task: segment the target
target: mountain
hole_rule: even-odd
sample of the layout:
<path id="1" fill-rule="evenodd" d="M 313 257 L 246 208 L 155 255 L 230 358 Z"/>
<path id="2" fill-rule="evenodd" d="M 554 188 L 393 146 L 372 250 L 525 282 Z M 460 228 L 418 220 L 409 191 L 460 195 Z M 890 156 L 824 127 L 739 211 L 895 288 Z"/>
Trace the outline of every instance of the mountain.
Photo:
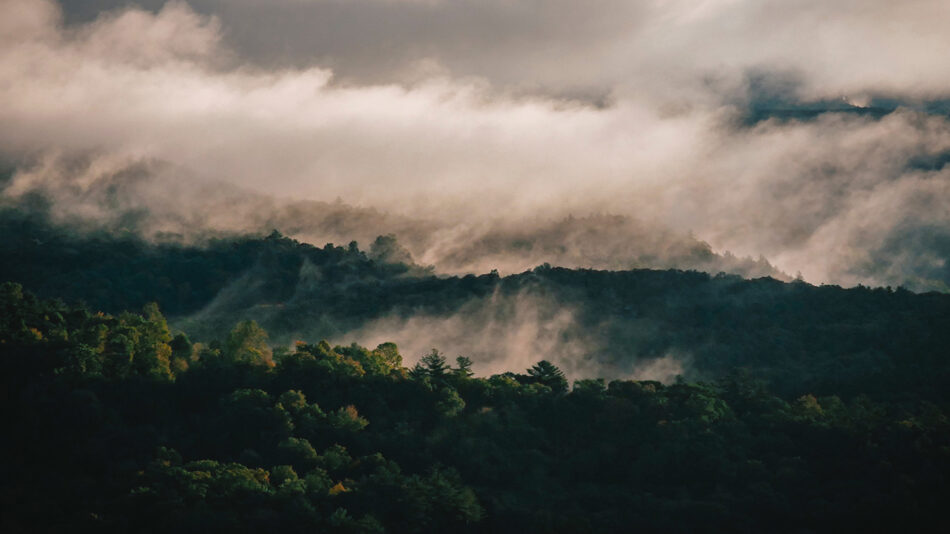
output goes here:
<path id="1" fill-rule="evenodd" d="M 447 276 L 414 264 L 395 239 L 381 236 L 365 252 L 356 245 L 315 247 L 278 234 L 212 239 L 203 245 L 146 242 L 133 234 L 71 233 L 35 217 L 7 212 L 0 251 L 8 260 L 0 268 L 0 279 L 18 282 L 40 295 L 85 303 L 92 309 L 116 313 L 155 302 L 174 326 L 199 341 L 212 342 L 239 322 L 252 319 L 269 332 L 273 344 L 289 346 L 298 339 L 374 344 L 395 341 L 412 362 L 433 348 L 472 358 L 475 372 L 486 374 L 524 367 L 543 358 L 563 367 L 569 377 L 646 378 L 670 382 L 678 375 L 688 379 L 715 379 L 745 368 L 783 394 L 823 393 L 896 395 L 906 386 L 940 398 L 947 375 L 943 355 L 950 338 L 943 327 L 950 318 L 950 296 L 936 293 L 916 294 L 902 289 L 828 286 L 691 271 L 645 269 L 610 271 L 542 266 L 519 274 Z"/>

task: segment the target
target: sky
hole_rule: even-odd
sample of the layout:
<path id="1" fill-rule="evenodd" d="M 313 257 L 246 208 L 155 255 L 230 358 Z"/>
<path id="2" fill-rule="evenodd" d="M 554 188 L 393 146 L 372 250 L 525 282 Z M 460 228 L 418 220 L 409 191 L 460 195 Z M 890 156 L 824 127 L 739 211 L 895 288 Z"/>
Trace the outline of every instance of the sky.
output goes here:
<path id="1" fill-rule="evenodd" d="M 670 232 L 707 242 L 714 251 L 766 259 L 778 269 L 813 283 L 903 285 L 919 290 L 948 290 L 950 275 L 950 70 L 945 67 L 950 45 L 950 2 L 935 0 L 589 0 L 292 0 L 92 1 L 0 0 L 0 157 L 15 169 L 1 194 L 15 200 L 32 191 L 45 191 L 62 211 L 94 219 L 117 207 L 114 196 L 87 195 L 89 191 L 113 191 L 116 183 L 135 182 L 133 203 L 154 214 L 222 213 L 201 219 L 211 225 L 239 225 L 229 204 L 236 190 L 268 199 L 267 206 L 304 200 L 342 203 L 419 221 L 443 236 L 470 236 L 479 229 L 541 227 L 547 221 L 612 214 L 635 219 L 661 236 Z"/>

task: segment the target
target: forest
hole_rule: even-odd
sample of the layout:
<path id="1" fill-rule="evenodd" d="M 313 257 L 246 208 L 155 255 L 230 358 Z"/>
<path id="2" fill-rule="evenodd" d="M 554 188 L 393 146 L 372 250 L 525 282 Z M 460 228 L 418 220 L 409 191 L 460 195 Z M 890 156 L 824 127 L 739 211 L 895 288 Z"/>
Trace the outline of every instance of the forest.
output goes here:
<path id="1" fill-rule="evenodd" d="M 210 343 L 193 343 L 184 332 L 174 333 L 154 302 L 136 313 L 109 314 L 38 298 L 14 282 L 0 287 L 0 330 L 7 429 L 2 445 L 5 461 L 1 487 L 4 532 L 79 531 L 114 532 L 485 532 L 764 532 L 899 531 L 911 522 L 945 532 L 950 458 L 947 401 L 926 389 L 908 388 L 883 394 L 779 396 L 752 374 L 742 369 L 709 382 L 580 379 L 570 383 L 558 367 L 543 359 L 529 368 L 486 377 L 473 376 L 471 360 L 461 356 L 452 361 L 435 349 L 407 368 L 397 347 L 389 342 L 374 348 L 298 342 L 290 349 L 269 345 L 267 333 L 252 321 L 242 322 Z"/>
<path id="2" fill-rule="evenodd" d="M 631 378 L 638 366 L 675 354 L 688 354 L 682 373 L 689 380 L 715 380 L 737 369 L 745 369 L 783 395 L 824 394 L 872 394 L 883 399 L 912 389 L 932 399 L 946 399 L 950 368 L 945 352 L 950 342 L 950 297 L 942 293 L 914 293 L 901 288 L 842 287 L 676 270 L 606 271 L 539 266 L 522 274 L 446 276 L 405 261 L 396 238 L 382 235 L 362 251 L 356 243 L 318 247 L 279 235 L 215 237 L 203 244 L 157 243 L 104 231 L 76 232 L 27 210 L 0 210 L 0 255 L 11 260 L 0 263 L 0 280 L 16 282 L 44 298 L 57 298 L 114 314 L 155 303 L 173 326 L 204 344 L 220 338 L 238 322 L 253 320 L 267 331 L 273 344 L 291 347 L 296 341 L 326 339 L 337 344 L 362 343 L 380 321 L 395 324 L 382 334 L 403 336 L 401 346 L 422 336 L 412 362 L 432 347 L 474 359 L 476 371 L 490 367 L 506 372 L 509 359 L 528 365 L 533 362 L 497 352 L 552 352 L 538 355 L 562 367 L 586 363 L 570 373 L 573 378 Z M 527 301 L 537 330 L 529 335 L 550 338 L 551 343 L 509 347 L 504 341 L 508 325 L 524 322 L 515 303 Z M 572 309 L 571 320 L 547 329 L 558 310 Z M 447 329 L 454 331 L 452 336 L 433 337 Z M 413 319 L 422 321 L 421 328 L 410 328 Z M 555 352 L 569 345 L 571 352 Z"/>
<path id="3" fill-rule="evenodd" d="M 947 529 L 945 505 L 950 494 L 950 424 L 948 407 L 950 296 L 888 288 L 845 288 L 677 270 L 603 271 L 542 266 L 516 275 L 445 276 L 403 260 L 396 239 L 383 235 L 364 251 L 358 245 L 314 247 L 279 235 L 218 237 L 203 244 L 159 243 L 103 232 L 72 232 L 31 214 L 3 211 L 3 228 L 0 303 L 0 349 L 7 429 L 3 439 L 3 532 L 315 532 L 839 532 Z M 479 372 L 481 359 L 448 346 L 408 355 L 390 341 L 374 347 L 328 341 L 380 318 L 461 314 L 471 302 L 529 294 L 545 305 L 579 310 L 556 342 L 586 344 L 584 358 L 602 363 L 600 376 L 570 376 L 553 357 L 537 353 L 531 365 L 490 374 Z M 690 365 L 672 381 L 641 379 L 622 371 L 675 350 L 692 353 Z"/>

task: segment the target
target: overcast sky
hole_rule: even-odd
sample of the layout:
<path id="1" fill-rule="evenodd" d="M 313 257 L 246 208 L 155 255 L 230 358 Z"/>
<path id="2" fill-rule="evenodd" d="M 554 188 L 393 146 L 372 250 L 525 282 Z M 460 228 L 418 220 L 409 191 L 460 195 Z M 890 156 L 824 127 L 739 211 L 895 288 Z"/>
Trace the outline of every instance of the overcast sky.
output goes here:
<path id="1" fill-rule="evenodd" d="M 950 2 L 862 0 L 281 0 L 103 1 L 0 0 L 0 154 L 21 167 L 5 194 L 13 197 L 35 187 L 85 186 L 140 161 L 154 161 L 180 179 L 221 181 L 270 195 L 347 202 L 454 224 L 605 212 L 629 215 L 704 239 L 716 249 L 767 258 L 782 269 L 818 283 L 886 283 L 921 278 L 950 282 L 950 170 L 943 167 L 950 150 L 948 51 Z M 66 162 L 79 153 L 95 163 L 75 173 Z M 790 118 L 788 109 L 813 110 Z"/>

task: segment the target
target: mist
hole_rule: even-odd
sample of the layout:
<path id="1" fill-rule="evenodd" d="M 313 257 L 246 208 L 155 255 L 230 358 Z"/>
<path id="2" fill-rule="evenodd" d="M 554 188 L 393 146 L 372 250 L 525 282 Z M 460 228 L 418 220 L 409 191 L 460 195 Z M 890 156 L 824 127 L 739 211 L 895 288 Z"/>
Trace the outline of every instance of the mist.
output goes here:
<path id="1" fill-rule="evenodd" d="M 686 372 L 686 357 L 669 354 L 660 358 L 635 353 L 613 354 L 600 335 L 606 325 L 592 327 L 579 322 L 576 317 L 577 311 L 571 305 L 555 301 L 552 296 L 524 291 L 509 296 L 497 290 L 486 298 L 468 300 L 455 314 L 443 315 L 419 313 L 406 317 L 391 315 L 371 322 L 334 340 L 343 344 L 359 341 L 371 346 L 388 341 L 397 343 L 409 367 L 432 349 L 440 350 L 451 362 L 457 356 L 466 356 L 474 362 L 472 369 L 477 375 L 488 376 L 509 371 L 522 372 L 541 360 L 548 360 L 562 369 L 570 380 L 608 376 L 617 379 L 657 380 L 668 383 Z M 624 325 L 633 329 L 637 325 Z"/>
<path id="2" fill-rule="evenodd" d="M 146 9 L 101 2 L 80 10 L 44 0 L 4 0 L 0 73 L 13 83 L 0 84 L 0 155 L 16 169 L 2 193 L 14 203 L 40 192 L 60 217 L 169 237 L 267 231 L 267 225 L 310 242 L 371 242 L 377 235 L 394 234 L 418 263 L 451 272 L 517 271 L 541 262 L 593 268 L 673 267 L 782 277 L 794 273 L 813 283 L 904 285 L 916 290 L 947 289 L 948 172 L 941 163 L 950 151 L 950 121 L 931 104 L 947 97 L 948 81 L 936 50 L 948 39 L 937 23 L 949 13 L 942 2 L 911 2 L 894 11 L 885 3 L 815 2 L 598 3 L 582 10 L 592 21 L 578 26 L 578 7 L 564 1 L 535 6 L 540 17 L 529 17 L 506 2 L 276 2 L 255 38 L 241 21 L 264 8 L 249 2 L 145 2 Z M 770 108 L 816 105 L 819 111 L 803 118 L 770 116 Z M 291 21 L 320 21 L 307 40 Z M 874 115 L 859 111 L 886 99 L 892 106 Z M 747 119 L 753 103 L 763 116 L 751 125 Z M 438 21 L 433 30 L 418 31 L 420 21 Z M 282 32 L 276 48 L 262 37 Z M 347 31 L 320 30 L 329 20 Z M 463 24 L 492 31 L 454 31 Z"/>

